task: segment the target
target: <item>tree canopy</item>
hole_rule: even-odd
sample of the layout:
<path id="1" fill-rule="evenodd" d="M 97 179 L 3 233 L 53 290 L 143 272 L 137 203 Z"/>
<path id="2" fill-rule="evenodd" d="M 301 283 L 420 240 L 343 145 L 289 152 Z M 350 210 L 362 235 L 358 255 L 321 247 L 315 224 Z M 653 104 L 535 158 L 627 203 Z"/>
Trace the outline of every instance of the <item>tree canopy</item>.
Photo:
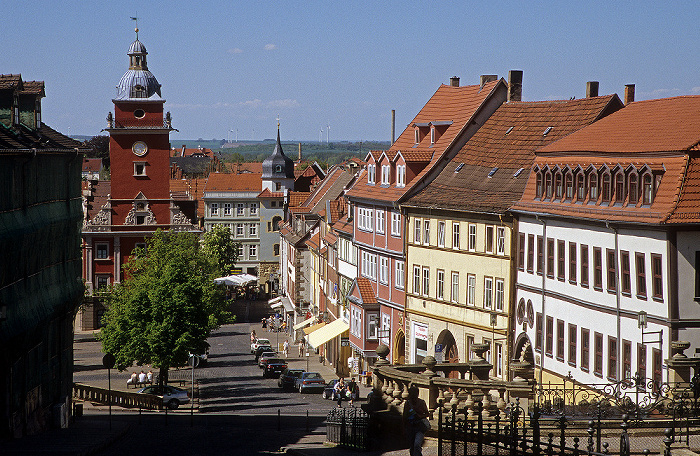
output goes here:
<path id="1" fill-rule="evenodd" d="M 219 271 L 219 275 L 228 275 L 237 262 L 239 249 L 239 243 L 233 242 L 230 230 L 228 226 L 221 224 L 214 224 L 209 231 L 204 234 L 202 240 L 202 246 L 204 250 L 209 256 L 213 258 L 217 265 Z"/>
<path id="2" fill-rule="evenodd" d="M 88 158 L 101 158 L 103 163 L 104 167 L 108 168 L 110 167 L 109 144 L 109 136 L 103 135 L 97 135 L 88 140 L 84 141 L 84 145 L 91 148 L 91 152 L 88 152 Z"/>
<path id="3" fill-rule="evenodd" d="M 168 367 L 186 364 L 189 353 L 202 353 L 207 345 L 206 341 L 211 331 L 223 324 L 232 322 L 234 318 L 226 309 L 226 302 L 223 290 L 213 282 L 219 272 L 216 260 L 202 248 L 197 234 L 184 232 L 178 233 L 158 230 L 147 242 L 146 249 L 137 249 L 125 267 L 125 279 L 114 288 L 110 305 L 104 320 L 105 325 L 99 337 L 102 342 L 104 352 L 114 354 L 119 370 L 127 369 L 135 362 L 139 364 L 151 364 L 160 370 L 160 381 L 167 382 Z"/>

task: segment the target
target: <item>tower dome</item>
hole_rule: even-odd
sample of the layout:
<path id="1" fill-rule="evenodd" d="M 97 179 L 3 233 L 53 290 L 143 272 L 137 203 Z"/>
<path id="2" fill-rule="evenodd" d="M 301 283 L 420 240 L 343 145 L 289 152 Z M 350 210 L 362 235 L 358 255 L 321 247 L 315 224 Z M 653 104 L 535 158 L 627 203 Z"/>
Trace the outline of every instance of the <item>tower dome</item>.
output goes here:
<path id="1" fill-rule="evenodd" d="M 161 86 L 153 74 L 148 70 L 146 56 L 147 54 L 146 47 L 137 39 L 130 45 L 128 53 L 130 60 L 129 69 L 122 77 L 117 86 L 117 94 L 114 100 L 128 101 L 161 100 Z"/>

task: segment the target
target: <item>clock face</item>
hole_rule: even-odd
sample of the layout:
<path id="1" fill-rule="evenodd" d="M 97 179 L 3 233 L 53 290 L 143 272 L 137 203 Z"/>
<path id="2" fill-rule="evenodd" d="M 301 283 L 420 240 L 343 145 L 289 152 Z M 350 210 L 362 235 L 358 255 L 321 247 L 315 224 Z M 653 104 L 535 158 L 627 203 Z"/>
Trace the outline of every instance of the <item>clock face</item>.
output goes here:
<path id="1" fill-rule="evenodd" d="M 144 141 L 138 141 L 133 144 L 132 149 L 133 153 L 138 156 L 142 156 L 146 154 L 148 150 L 148 148 Z"/>

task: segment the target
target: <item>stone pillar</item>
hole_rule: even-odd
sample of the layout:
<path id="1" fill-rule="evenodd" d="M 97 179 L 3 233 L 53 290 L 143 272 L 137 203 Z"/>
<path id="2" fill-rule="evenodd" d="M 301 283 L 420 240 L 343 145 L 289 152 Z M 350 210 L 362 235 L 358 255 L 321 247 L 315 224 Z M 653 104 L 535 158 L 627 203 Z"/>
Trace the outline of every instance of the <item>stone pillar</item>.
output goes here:
<path id="1" fill-rule="evenodd" d="M 673 341 L 671 344 L 671 349 L 675 352 L 671 358 L 665 360 L 665 361 L 669 368 L 669 382 L 690 382 L 692 375 L 691 369 L 697 371 L 700 366 L 700 358 L 688 358 L 683 352 L 691 346 L 690 342 L 684 341 Z"/>

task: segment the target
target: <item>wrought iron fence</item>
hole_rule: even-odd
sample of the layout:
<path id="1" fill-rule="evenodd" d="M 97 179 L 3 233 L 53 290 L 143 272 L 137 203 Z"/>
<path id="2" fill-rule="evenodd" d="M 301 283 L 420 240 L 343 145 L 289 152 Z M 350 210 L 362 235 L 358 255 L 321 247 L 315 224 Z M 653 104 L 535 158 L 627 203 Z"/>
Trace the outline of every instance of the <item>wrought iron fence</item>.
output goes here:
<path id="1" fill-rule="evenodd" d="M 499 415 L 489 418 L 482 405 L 477 405 L 478 412 L 474 419 L 469 419 L 463 414 L 458 413 L 457 406 L 453 405 L 448 413 L 443 413 L 443 407 L 439 407 L 438 426 L 438 455 L 472 455 L 519 456 L 523 455 L 544 456 L 608 456 L 613 455 L 630 456 L 632 448 L 629 432 L 629 416 L 623 415 L 618 425 L 619 434 L 612 437 L 620 442 L 616 450 L 608 441 L 600 442 L 600 429 L 596 427 L 595 420 L 588 421 L 588 427 L 572 433 L 569 420 L 564 416 L 546 419 L 541 414 L 539 408 L 536 404 L 528 415 L 517 401 L 506 408 L 505 419 Z M 664 431 L 664 437 L 655 436 L 664 446 L 664 455 L 670 456 L 671 446 L 674 442 L 673 430 L 669 428 Z M 636 445 L 635 453 L 650 454 L 648 449 L 641 450 L 640 445 Z"/>
<path id="2" fill-rule="evenodd" d="M 369 415 L 359 407 L 349 407 L 345 408 L 334 408 L 328 413 L 326 421 L 326 441 L 336 443 L 342 446 L 364 451 L 369 448 L 369 440 L 368 436 L 369 428 Z"/>

